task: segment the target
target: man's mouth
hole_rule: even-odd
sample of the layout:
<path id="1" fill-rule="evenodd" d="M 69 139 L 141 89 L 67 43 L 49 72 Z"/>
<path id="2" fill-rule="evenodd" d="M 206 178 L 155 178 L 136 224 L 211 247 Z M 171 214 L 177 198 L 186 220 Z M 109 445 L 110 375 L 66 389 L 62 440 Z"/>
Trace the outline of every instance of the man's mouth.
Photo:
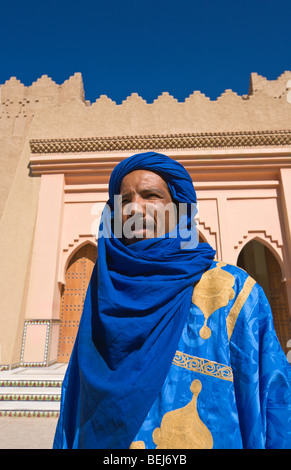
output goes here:
<path id="1" fill-rule="evenodd" d="M 149 234 L 147 235 L 154 233 L 155 229 L 155 221 L 152 219 L 147 219 L 143 218 L 143 220 L 136 223 L 132 231 L 132 232 L 134 235 L 141 234 Z"/>

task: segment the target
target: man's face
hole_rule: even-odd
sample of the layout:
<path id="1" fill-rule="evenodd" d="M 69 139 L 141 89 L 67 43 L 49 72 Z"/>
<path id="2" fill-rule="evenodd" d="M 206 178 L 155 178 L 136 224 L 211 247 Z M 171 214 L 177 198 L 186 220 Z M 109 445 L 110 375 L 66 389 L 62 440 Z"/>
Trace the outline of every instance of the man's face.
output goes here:
<path id="1" fill-rule="evenodd" d="M 131 244 L 144 239 L 160 237 L 174 229 L 176 222 L 176 207 L 173 201 L 166 182 L 158 175 L 150 171 L 142 170 L 136 170 L 125 176 L 121 183 L 120 194 L 122 198 L 122 224 L 124 237 L 127 244 Z"/>

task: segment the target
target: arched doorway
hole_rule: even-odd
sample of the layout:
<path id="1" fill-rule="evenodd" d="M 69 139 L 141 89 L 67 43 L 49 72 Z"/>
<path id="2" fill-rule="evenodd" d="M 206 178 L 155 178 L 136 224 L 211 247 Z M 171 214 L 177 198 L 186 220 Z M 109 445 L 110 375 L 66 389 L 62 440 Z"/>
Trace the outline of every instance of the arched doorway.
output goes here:
<path id="1" fill-rule="evenodd" d="M 58 352 L 58 362 L 66 363 L 69 361 L 77 333 L 87 289 L 91 276 L 93 268 L 97 258 L 97 247 L 89 243 L 80 248 L 73 256 L 70 261 L 66 272 L 65 281 L 61 297 L 60 314 L 60 328 Z"/>
<path id="2" fill-rule="evenodd" d="M 282 279 L 282 274 L 280 266 L 276 258 L 268 247 L 256 240 L 252 240 L 243 247 L 238 258 L 237 265 L 243 269 L 260 284 L 264 291 L 272 309 L 274 325 L 278 338 L 286 355 L 289 350 L 287 344 L 291 337 L 291 323 L 289 313 L 286 287 Z"/>

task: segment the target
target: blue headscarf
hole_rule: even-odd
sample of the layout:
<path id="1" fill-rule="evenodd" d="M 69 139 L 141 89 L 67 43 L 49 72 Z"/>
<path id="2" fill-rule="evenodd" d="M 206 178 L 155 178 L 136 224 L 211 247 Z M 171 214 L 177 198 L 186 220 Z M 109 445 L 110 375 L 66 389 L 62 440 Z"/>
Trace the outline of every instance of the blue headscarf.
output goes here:
<path id="1" fill-rule="evenodd" d="M 60 416 L 54 442 L 54 448 L 84 448 L 123 449 L 128 448 L 136 435 L 163 384 L 174 356 L 191 303 L 191 298 L 194 285 L 211 265 L 215 252 L 207 243 L 199 244 L 192 238 L 186 248 L 181 247 L 182 237 L 178 231 L 178 237 L 165 237 L 142 240 L 130 246 L 126 245 L 112 233 L 111 223 L 114 195 L 119 193 L 122 180 L 128 173 L 140 169 L 156 172 L 164 178 L 167 183 L 173 198 L 177 202 L 196 203 L 196 196 L 190 176 L 181 164 L 164 155 L 150 152 L 132 156 L 118 164 L 112 173 L 109 184 L 109 200 L 101 219 L 100 230 L 103 234 L 98 241 L 98 257 L 88 288 L 78 333 L 63 385 Z M 188 227 L 191 215 L 187 212 L 185 222 Z"/>

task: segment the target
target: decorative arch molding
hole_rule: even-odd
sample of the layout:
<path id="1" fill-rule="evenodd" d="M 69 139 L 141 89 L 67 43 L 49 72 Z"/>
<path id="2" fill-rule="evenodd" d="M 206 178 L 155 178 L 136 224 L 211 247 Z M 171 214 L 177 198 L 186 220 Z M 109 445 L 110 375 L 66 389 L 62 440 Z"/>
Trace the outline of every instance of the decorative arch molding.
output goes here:
<path id="1" fill-rule="evenodd" d="M 216 231 L 214 231 L 208 226 L 205 225 L 207 224 L 199 219 L 197 226 L 198 235 L 201 235 L 202 238 L 214 248 L 212 249 L 218 250 L 217 235 Z"/>
<path id="2" fill-rule="evenodd" d="M 242 238 L 234 247 L 236 254 L 236 260 L 238 259 L 239 255 L 246 244 L 251 241 L 255 240 L 261 243 L 267 247 L 272 253 L 275 257 L 279 264 L 281 269 L 283 280 L 286 277 L 284 264 L 283 261 L 283 254 L 282 250 L 284 246 L 278 242 L 278 240 L 273 239 L 272 235 L 268 234 L 267 232 L 263 230 L 259 231 L 255 231 L 249 230 Z"/>
<path id="3" fill-rule="evenodd" d="M 79 234 L 78 238 L 74 238 L 72 242 L 68 244 L 68 246 L 62 250 L 62 254 L 59 273 L 58 282 L 59 286 L 65 286 L 65 279 L 66 271 L 68 267 L 70 261 L 74 255 L 80 248 L 89 243 L 96 247 L 98 250 L 98 244 L 95 236 L 89 235 L 83 235 Z"/>
<path id="4" fill-rule="evenodd" d="M 198 237 L 200 240 L 200 238 L 204 240 L 202 241 L 207 243 L 208 242 L 204 234 L 201 230 L 198 230 Z"/>

